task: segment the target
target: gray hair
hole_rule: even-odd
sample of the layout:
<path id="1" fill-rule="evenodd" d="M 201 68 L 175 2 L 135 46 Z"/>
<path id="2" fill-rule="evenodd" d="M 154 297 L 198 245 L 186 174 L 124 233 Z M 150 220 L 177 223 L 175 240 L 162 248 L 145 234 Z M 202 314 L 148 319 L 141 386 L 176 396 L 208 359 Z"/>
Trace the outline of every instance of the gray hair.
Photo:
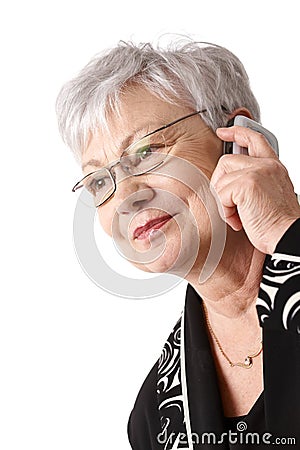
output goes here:
<path id="1" fill-rule="evenodd" d="M 258 104 L 250 88 L 248 76 L 240 60 L 228 50 L 220 46 L 212 44 L 181 40 L 174 42 L 165 48 L 155 47 L 149 43 L 136 45 L 131 42 L 127 43 L 122 41 L 114 48 L 97 55 L 85 66 L 78 76 L 65 84 L 60 91 L 56 105 L 60 133 L 64 141 L 72 150 L 79 161 L 86 146 L 89 135 L 99 127 L 107 128 L 107 114 L 111 111 L 118 113 L 119 96 L 129 84 L 135 83 L 144 87 L 154 94 L 167 101 L 199 110 L 205 109 L 207 112 L 202 115 L 203 120 L 213 129 L 226 125 L 229 113 L 240 107 L 249 109 L 255 121 L 260 121 L 260 112 Z"/>

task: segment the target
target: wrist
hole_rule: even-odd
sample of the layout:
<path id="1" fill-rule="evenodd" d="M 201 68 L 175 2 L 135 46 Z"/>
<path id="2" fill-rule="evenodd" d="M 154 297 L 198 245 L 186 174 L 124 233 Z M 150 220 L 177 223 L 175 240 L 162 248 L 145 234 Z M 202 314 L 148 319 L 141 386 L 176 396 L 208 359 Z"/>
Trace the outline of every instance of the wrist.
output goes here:
<path id="1" fill-rule="evenodd" d="M 291 226 L 299 219 L 300 219 L 300 213 L 299 216 L 285 218 L 281 221 L 274 224 L 274 228 L 270 236 L 269 236 L 267 248 L 267 254 L 268 254 L 272 255 L 275 251 L 275 250 L 282 238 Z"/>

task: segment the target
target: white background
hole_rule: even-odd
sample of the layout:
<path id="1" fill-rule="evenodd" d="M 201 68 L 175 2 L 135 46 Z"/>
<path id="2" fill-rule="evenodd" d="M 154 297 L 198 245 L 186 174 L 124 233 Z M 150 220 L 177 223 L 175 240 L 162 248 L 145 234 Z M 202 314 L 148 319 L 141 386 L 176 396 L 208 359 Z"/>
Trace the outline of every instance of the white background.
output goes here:
<path id="1" fill-rule="evenodd" d="M 107 47 L 117 44 L 118 40 L 152 41 L 165 32 L 191 34 L 197 39 L 221 44 L 236 53 L 244 63 L 250 77 L 253 90 L 261 106 L 263 124 L 277 135 L 280 144 L 281 158 L 288 168 L 296 190 L 300 191 L 299 166 L 299 11 L 297 1 L 190 1 L 178 2 L 170 0 L 146 2 L 127 0 L 122 2 L 97 0 L 48 2 L 34 1 L 18 2 L 11 0 L 1 11 L 1 227 L 2 283 L 0 322 L 0 449 L 5 450 L 129 449 L 126 433 L 127 420 L 140 385 L 157 358 L 164 342 L 180 314 L 184 300 L 184 284 L 163 297 L 150 300 L 136 301 L 117 298 L 102 291 L 83 272 L 76 258 L 72 240 L 73 215 L 76 199 L 70 189 L 80 174 L 80 170 L 58 136 L 54 108 L 55 98 L 62 84 L 77 73 L 94 54 Z"/>

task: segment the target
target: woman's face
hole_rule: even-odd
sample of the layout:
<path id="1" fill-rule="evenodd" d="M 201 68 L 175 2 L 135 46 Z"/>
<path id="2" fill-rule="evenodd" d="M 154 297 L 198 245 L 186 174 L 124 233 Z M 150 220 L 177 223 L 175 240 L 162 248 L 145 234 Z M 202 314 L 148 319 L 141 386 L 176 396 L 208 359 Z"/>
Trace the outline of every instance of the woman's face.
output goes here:
<path id="1" fill-rule="evenodd" d="M 222 143 L 203 121 L 199 115 L 195 115 L 164 130 L 163 134 L 168 156 L 165 162 L 155 170 L 139 176 L 127 176 L 119 164 L 115 169 L 117 188 L 113 197 L 98 208 L 99 220 L 105 231 L 113 238 L 123 254 L 136 266 L 144 271 L 175 273 L 182 276 L 193 266 L 203 264 L 211 242 L 211 230 L 209 213 L 203 204 L 213 202 L 207 181 L 211 176 L 222 152 Z M 121 97 L 120 114 L 110 114 L 108 122 L 109 132 L 101 129 L 91 138 L 81 160 L 85 175 L 117 160 L 128 145 L 154 130 L 194 111 L 188 108 L 175 106 L 153 95 L 141 87 L 127 88 Z"/>

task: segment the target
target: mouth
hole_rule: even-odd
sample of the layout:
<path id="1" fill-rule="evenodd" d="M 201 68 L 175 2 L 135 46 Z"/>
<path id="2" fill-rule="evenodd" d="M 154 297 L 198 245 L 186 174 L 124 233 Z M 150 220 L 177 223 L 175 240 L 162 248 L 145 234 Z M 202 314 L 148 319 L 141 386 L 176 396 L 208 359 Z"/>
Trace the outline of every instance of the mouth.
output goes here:
<path id="1" fill-rule="evenodd" d="M 150 235 L 153 230 L 155 230 L 159 229 L 167 223 L 173 217 L 170 215 L 164 215 L 166 216 L 159 217 L 155 219 L 153 219 L 149 221 L 144 225 L 136 228 L 133 234 L 133 239 L 142 240 L 142 239 L 146 239 Z"/>

